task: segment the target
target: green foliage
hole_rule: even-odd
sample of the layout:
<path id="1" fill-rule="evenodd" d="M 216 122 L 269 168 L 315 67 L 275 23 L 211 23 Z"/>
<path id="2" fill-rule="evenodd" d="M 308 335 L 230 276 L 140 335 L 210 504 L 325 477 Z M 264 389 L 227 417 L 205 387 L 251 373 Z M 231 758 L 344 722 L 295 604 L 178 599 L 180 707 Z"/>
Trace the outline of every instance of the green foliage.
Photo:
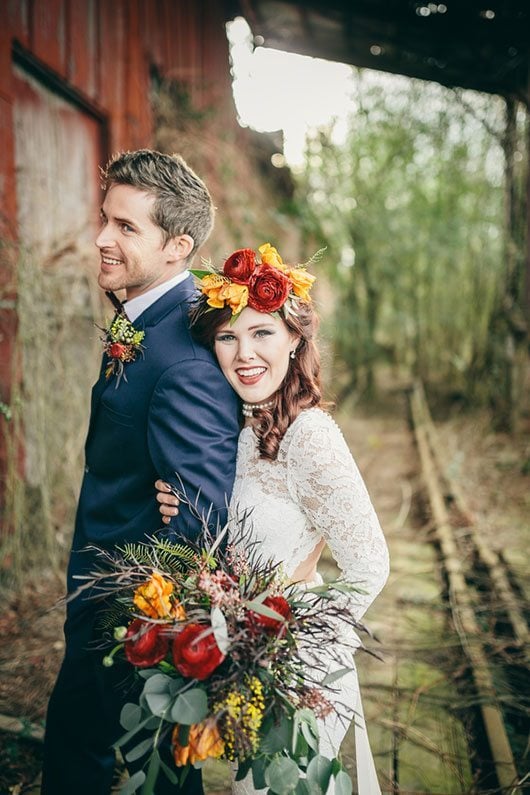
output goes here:
<path id="1" fill-rule="evenodd" d="M 9 422 L 12 418 L 12 411 L 10 406 L 1 401 L 0 402 L 0 415 L 4 417 Z"/>
<path id="2" fill-rule="evenodd" d="M 122 554 L 123 558 L 127 563 L 170 572 L 187 571 L 192 561 L 196 559 L 197 555 L 196 551 L 184 543 L 176 543 L 164 538 L 152 537 L 148 543 L 127 543 L 122 547 L 118 547 L 117 551 Z"/>
<path id="3" fill-rule="evenodd" d="M 351 117 L 342 143 L 336 143 L 338 132 L 332 125 L 308 142 L 305 172 L 299 175 L 299 195 L 309 208 L 304 223 L 319 228 L 329 247 L 330 276 L 336 301 L 332 317 L 335 352 L 352 374 L 348 387 L 368 392 L 374 389 L 374 365 L 382 360 L 429 380 L 462 389 L 467 368 L 486 348 L 491 314 L 503 285 L 503 159 L 500 139 L 503 126 L 503 102 L 498 98 L 468 93 L 460 95 L 432 84 L 385 76 L 372 77 L 359 72 L 354 82 Z"/>

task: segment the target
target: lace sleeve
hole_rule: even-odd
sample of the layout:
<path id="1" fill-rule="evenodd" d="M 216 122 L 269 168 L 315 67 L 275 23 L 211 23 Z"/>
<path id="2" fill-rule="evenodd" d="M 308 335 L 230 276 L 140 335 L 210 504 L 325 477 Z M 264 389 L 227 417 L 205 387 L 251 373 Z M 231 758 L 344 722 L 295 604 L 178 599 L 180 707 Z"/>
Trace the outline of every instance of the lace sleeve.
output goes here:
<path id="1" fill-rule="evenodd" d="M 364 482 L 339 428 L 329 415 L 319 410 L 309 410 L 300 415 L 293 426 L 293 433 L 288 450 L 287 473 L 289 491 L 304 512 L 311 525 L 326 541 L 345 579 L 362 589 L 364 593 L 352 593 L 350 607 L 355 618 L 360 619 L 382 588 L 388 576 L 389 564 L 387 545 Z"/>

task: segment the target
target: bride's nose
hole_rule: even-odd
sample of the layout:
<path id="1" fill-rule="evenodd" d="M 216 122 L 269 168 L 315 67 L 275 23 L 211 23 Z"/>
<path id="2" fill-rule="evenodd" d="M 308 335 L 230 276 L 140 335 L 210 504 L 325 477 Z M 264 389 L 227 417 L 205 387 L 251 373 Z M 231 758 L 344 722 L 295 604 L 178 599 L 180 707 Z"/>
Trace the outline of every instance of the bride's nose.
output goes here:
<path id="1" fill-rule="evenodd" d="M 255 359 L 256 355 L 251 340 L 246 340 L 242 339 L 239 341 L 238 352 L 238 358 L 242 361 L 251 361 Z"/>

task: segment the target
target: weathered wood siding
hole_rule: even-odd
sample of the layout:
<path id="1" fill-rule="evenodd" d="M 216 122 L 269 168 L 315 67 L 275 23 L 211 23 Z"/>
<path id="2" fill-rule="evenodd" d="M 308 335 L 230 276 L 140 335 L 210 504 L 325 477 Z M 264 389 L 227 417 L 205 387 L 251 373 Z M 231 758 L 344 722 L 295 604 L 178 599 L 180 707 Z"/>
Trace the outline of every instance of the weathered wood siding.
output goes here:
<path id="1" fill-rule="evenodd" d="M 68 225 L 71 232 L 92 204 L 95 218 L 99 196 L 97 165 L 113 151 L 150 146 L 153 122 L 149 93 L 152 73 L 181 82 L 195 108 L 216 107 L 216 119 L 223 125 L 236 125 L 231 89 L 223 1 L 219 0 L 0 0 L 0 401 L 10 404 L 13 383 L 21 378 L 15 352 L 16 329 L 17 263 L 20 247 L 34 246 L 42 238 L 50 245 L 60 237 Z M 0 510 L 6 461 L 6 421 L 0 414 Z"/>

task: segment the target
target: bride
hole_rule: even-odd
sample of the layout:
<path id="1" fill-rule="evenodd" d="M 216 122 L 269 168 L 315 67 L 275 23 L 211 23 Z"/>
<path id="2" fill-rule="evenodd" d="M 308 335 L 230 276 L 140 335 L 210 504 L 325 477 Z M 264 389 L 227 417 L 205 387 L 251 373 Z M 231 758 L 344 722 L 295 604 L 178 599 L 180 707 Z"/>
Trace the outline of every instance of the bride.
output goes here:
<path id="1" fill-rule="evenodd" d="M 214 350 L 224 375 L 242 400 L 243 426 L 239 437 L 236 475 L 231 502 L 234 511 L 252 511 L 252 539 L 259 542 L 261 554 L 283 564 L 283 569 L 293 582 L 314 584 L 322 581 L 316 567 L 326 543 L 345 578 L 363 590 L 348 595 L 350 611 L 359 620 L 383 587 L 388 575 L 388 554 L 384 536 L 363 481 L 338 426 L 322 406 L 319 353 L 315 341 L 318 322 L 309 293 L 314 279 L 302 266 L 288 267 L 271 245 L 260 246 L 261 263 L 250 248 L 237 251 L 228 258 L 221 273 L 198 272 L 202 294 L 192 314 L 192 331 L 196 339 Z M 320 722 L 320 753 L 329 757 L 336 756 L 350 722 L 355 719 L 358 795 L 374 795 L 380 792 L 365 727 L 355 666 L 351 657 L 352 671 L 340 680 L 334 697 L 342 709 Z M 178 512 L 178 498 L 169 493 L 169 486 L 159 479 L 156 484 L 163 521 L 168 524 Z M 250 776 L 232 785 L 233 795 L 249 795 L 255 792 Z M 356 645 L 351 638 L 344 637 L 345 655 Z"/>

